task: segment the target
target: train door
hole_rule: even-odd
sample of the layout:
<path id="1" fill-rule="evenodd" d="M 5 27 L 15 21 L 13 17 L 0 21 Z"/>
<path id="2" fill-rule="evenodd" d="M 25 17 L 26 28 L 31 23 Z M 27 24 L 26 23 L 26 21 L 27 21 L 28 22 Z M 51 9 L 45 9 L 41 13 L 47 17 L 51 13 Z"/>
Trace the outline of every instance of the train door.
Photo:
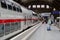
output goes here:
<path id="1" fill-rule="evenodd" d="M 29 20 L 30 18 L 29 23 L 30 25 L 32 22 L 31 18 L 32 20 L 32 16 L 30 14 L 29 18 L 30 16 Z"/>
<path id="2" fill-rule="evenodd" d="M 24 24 L 23 22 L 24 26 L 23 29 L 26 29 L 26 16 L 24 16 Z"/>
<path id="3" fill-rule="evenodd" d="M 26 15 L 26 20 L 27 18 L 26 23 L 26 28 L 29 24 L 29 19 L 28 21 L 29 17 L 30 16 Z"/>

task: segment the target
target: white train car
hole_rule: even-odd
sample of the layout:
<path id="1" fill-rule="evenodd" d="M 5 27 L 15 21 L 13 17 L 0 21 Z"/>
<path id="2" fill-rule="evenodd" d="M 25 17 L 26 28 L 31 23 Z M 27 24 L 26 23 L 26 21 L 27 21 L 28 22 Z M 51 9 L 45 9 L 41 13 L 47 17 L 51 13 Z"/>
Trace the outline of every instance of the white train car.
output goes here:
<path id="1" fill-rule="evenodd" d="M 29 10 L 22 6 L 19 7 L 21 7 L 24 18 L 25 19 L 27 20 L 25 21 L 24 21 L 22 25 L 24 25 L 23 29 L 24 27 L 24 29 L 28 27 L 29 25 L 30 27 L 32 23 L 32 19 L 31 21 L 33 14 L 32 16 L 32 11 Z"/>
<path id="2" fill-rule="evenodd" d="M 38 16 L 36 12 L 32 11 L 32 16 L 33 14 L 32 19 L 33 24 L 34 23 L 38 21 Z"/>
<path id="3" fill-rule="evenodd" d="M 36 17 L 34 16 L 32 11 L 29 10 L 24 7 L 13 1 L 5 0 L 0 0 L 0 39 L 5 39 L 17 33 L 14 33 L 14 32 L 19 30 L 19 32 L 23 30 L 32 25 L 34 20 L 37 20 L 36 23 L 38 20 L 37 15 Z M 13 34 L 12 35 L 12 33 L 13 33 Z"/>

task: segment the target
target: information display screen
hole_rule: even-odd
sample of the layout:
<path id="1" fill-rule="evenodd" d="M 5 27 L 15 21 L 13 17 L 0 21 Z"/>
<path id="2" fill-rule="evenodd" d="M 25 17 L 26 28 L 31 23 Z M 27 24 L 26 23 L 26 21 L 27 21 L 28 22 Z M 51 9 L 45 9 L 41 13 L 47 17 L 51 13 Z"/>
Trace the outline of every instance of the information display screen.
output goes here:
<path id="1" fill-rule="evenodd" d="M 60 14 L 60 11 L 52 11 L 51 14 Z"/>

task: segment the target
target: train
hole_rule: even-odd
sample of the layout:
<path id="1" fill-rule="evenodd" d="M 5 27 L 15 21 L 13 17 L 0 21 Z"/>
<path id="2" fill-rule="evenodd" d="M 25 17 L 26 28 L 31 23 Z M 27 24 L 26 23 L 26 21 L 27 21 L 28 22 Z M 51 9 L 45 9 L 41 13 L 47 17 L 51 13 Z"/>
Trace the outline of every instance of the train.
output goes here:
<path id="1" fill-rule="evenodd" d="M 35 12 L 26 8 L 18 3 L 13 1 L 10 1 L 10 0 L 0 0 L 0 38 L 7 37 L 9 35 L 9 38 L 13 32 L 16 32 L 16 31 L 21 30 L 21 31 L 27 28 L 33 24 L 37 23 L 38 22 L 38 16 L 37 13 L 36 14 L 34 14 Z M 10 34 L 10 35 L 9 34 Z"/>

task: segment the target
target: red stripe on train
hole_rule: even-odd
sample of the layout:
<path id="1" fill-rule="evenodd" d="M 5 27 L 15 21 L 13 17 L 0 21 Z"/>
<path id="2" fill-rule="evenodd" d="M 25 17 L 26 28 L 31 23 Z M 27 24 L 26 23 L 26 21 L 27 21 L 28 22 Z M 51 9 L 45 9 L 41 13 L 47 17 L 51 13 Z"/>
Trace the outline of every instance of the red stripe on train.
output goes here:
<path id="1" fill-rule="evenodd" d="M 0 20 L 0 23 L 5 23 L 16 22 L 26 21 L 31 20 L 39 20 L 37 19 L 2 19 L 4 20 Z"/>

